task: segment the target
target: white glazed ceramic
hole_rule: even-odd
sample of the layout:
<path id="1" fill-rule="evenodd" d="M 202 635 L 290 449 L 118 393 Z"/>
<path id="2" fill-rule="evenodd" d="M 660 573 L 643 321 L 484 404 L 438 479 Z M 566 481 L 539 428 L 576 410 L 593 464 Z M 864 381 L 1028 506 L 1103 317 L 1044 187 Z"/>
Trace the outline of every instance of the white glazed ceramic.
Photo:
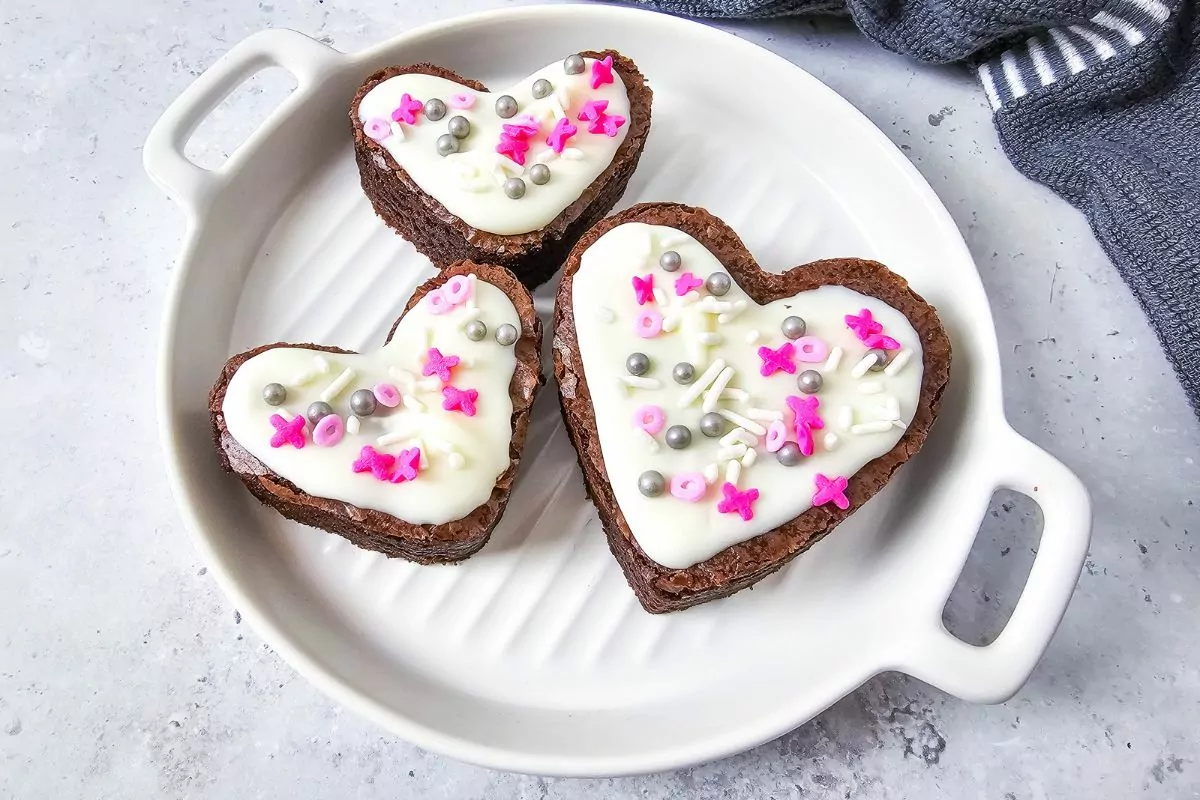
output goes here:
<path id="1" fill-rule="evenodd" d="M 1003 416 L 997 350 L 988 304 L 970 256 L 949 215 L 914 168 L 862 115 L 810 75 L 760 48 L 716 30 L 670 17 L 602 6 L 545 6 L 478 15 L 421 28 L 358 54 L 344 55 L 290 30 L 266 31 L 241 42 L 197 79 L 165 113 L 145 143 L 146 169 L 187 214 L 188 225 L 165 315 L 158 372 L 161 433 L 174 491 L 196 545 L 233 603 L 275 649 L 324 691 L 410 741 L 461 759 L 504 769 L 563 775 L 624 774 L 675 768 L 744 750 L 800 725 L 878 672 L 900 669 L 970 701 L 1002 702 L 1024 683 L 1063 615 L 1088 547 L 1091 505 L 1081 483 L 1060 463 L 1013 432 Z M 655 88 L 653 132 L 624 201 L 676 200 L 706 207 L 736 228 L 761 263 L 777 270 L 819 257 L 852 255 L 880 259 L 902 274 L 939 310 L 955 346 L 951 385 L 931 439 L 885 490 L 813 550 L 750 591 L 684 612 L 654 617 L 641 611 L 606 546 L 560 420 L 553 383 L 540 398 L 509 511 L 485 550 L 458 567 L 422 567 L 356 549 L 338 537 L 289 523 L 259 506 L 234 477 L 221 472 L 210 438 L 206 395 L 227 355 L 262 342 L 313 341 L 366 350 L 378 346 L 414 286 L 431 272 L 426 261 L 378 220 L 359 189 L 346 109 L 361 79 L 391 63 L 432 61 L 497 87 L 572 51 L 616 47 L 634 58 Z M 988 647 L 969 646 L 945 631 L 940 616 L 996 487 L 1025 492 L 1042 506 L 1045 528 L 1028 583 L 1003 633 Z M 182 156 L 186 140 L 210 111 L 246 78 L 271 65 L 294 74 L 297 89 L 220 168 L 206 172 Z M 539 307 L 548 320 L 552 287 L 544 288 Z"/>

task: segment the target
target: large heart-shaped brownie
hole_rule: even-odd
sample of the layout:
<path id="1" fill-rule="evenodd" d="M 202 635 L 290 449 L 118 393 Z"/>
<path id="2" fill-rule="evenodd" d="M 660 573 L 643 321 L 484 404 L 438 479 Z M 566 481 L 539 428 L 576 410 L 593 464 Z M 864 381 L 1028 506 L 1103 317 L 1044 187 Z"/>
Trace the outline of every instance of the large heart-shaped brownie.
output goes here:
<path id="1" fill-rule="evenodd" d="M 423 563 L 458 561 L 482 548 L 506 507 L 519 463 L 535 394 L 541 383 L 540 360 L 541 325 L 528 292 L 509 271 L 496 266 L 464 262 L 452 266 L 417 289 L 380 350 L 363 354 L 315 344 L 271 344 L 234 356 L 226 364 L 209 397 L 214 440 L 225 468 L 235 473 L 257 498 L 291 519 L 344 536 L 358 546 Z"/>
<path id="2" fill-rule="evenodd" d="M 362 186 L 379 216 L 440 267 L 463 258 L 506 266 L 532 288 L 552 276 L 576 240 L 618 202 L 636 166 L 649 130 L 652 93 L 632 61 L 614 51 L 576 53 L 539 71 L 502 92 L 490 93 L 482 84 L 432 64 L 389 67 L 370 76 L 359 89 L 349 110 Z"/>
<path id="3" fill-rule="evenodd" d="M 555 310 L 554 358 L 564 417 L 611 548 L 643 606 L 650 612 L 673 611 L 728 595 L 757 582 L 815 543 L 877 492 L 922 445 L 935 418 L 949 373 L 951 346 L 934 309 L 882 264 L 858 259 L 824 259 L 778 274 L 764 273 L 730 227 L 704 210 L 676 204 L 643 204 L 605 220 L 585 235 L 567 260 Z"/>

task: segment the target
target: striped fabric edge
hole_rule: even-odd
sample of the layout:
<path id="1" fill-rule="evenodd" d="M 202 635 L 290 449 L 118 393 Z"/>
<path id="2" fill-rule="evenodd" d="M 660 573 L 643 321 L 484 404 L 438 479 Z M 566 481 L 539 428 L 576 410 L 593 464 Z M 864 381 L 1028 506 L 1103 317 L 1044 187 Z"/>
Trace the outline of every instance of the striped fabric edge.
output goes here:
<path id="1" fill-rule="evenodd" d="M 1004 51 L 1000 56 L 981 63 L 977 68 L 980 81 L 993 111 L 1038 89 L 1079 73 L 1127 52 L 1144 42 L 1169 19 L 1173 10 L 1162 0 L 1114 0 L 1086 22 L 1047 29 Z"/>

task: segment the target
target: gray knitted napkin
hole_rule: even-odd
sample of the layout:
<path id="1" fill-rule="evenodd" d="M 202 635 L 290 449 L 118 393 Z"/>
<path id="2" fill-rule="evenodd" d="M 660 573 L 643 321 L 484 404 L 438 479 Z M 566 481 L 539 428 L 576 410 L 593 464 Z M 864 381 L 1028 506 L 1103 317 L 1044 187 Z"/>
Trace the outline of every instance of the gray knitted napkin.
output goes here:
<path id="1" fill-rule="evenodd" d="M 1085 213 L 1093 232 L 1141 304 L 1178 375 L 1194 411 L 1200 416 L 1200 15 L 1190 0 L 844 0 L 629 0 L 672 13 L 712 17 L 763 17 L 836 10 L 848 13 L 864 34 L 885 48 L 928 62 L 968 61 L 976 68 L 1005 152 L 1020 173 L 1050 188 Z"/>

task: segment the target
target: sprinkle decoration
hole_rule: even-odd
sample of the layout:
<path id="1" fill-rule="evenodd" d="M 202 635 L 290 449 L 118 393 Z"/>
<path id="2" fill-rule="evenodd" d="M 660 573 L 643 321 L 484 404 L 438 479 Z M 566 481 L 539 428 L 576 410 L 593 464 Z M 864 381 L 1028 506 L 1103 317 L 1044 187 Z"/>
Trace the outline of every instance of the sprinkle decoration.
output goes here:
<path id="1" fill-rule="evenodd" d="M 448 97 L 448 103 L 451 107 L 459 109 L 471 109 L 475 103 L 476 99 L 475 93 L 467 92 L 453 93 Z"/>
<path id="2" fill-rule="evenodd" d="M 689 472 L 675 475 L 670 481 L 670 492 L 675 498 L 688 502 L 696 502 L 702 499 L 707 489 L 707 484 L 702 473 Z"/>
<path id="3" fill-rule="evenodd" d="M 666 419 L 663 409 L 658 405 L 646 404 L 637 409 L 634 416 L 634 424 L 652 436 L 661 432 L 665 425 Z"/>
<path id="4" fill-rule="evenodd" d="M 785 401 L 787 405 L 794 415 L 794 428 L 797 442 L 803 455 L 811 456 L 814 449 L 813 430 L 824 428 L 824 422 L 818 412 L 820 402 L 818 396 L 808 396 L 803 398 L 790 394 Z"/>
<path id="5" fill-rule="evenodd" d="M 381 142 L 388 138 L 392 135 L 391 125 L 387 120 L 378 117 L 368 120 L 363 126 L 364 132 L 368 137 L 377 142 Z"/>
<path id="6" fill-rule="evenodd" d="M 451 372 L 460 362 L 460 357 L 453 355 L 444 356 L 438 348 L 430 348 L 427 355 L 427 360 L 421 373 L 426 376 L 436 376 L 444 383 L 451 381 Z"/>
<path id="7" fill-rule="evenodd" d="M 454 275 L 446 281 L 440 289 L 440 293 L 451 306 L 456 307 L 465 303 L 472 297 L 474 284 L 468 276 L 460 275 Z"/>
<path id="8" fill-rule="evenodd" d="M 546 139 L 546 143 L 550 146 L 555 153 L 561 154 L 566 146 L 567 142 L 578 132 L 578 128 L 571 123 L 565 116 L 557 121 L 554 128 Z"/>
<path id="9" fill-rule="evenodd" d="M 765 446 L 769 453 L 777 453 L 786 441 L 787 437 L 787 428 L 781 420 L 775 420 L 770 423 L 767 429 Z"/>
<path id="10" fill-rule="evenodd" d="M 902 347 L 897 340 L 888 336 L 880 334 L 872 334 L 863 339 L 864 344 L 869 348 L 877 348 L 885 350 L 898 350 Z"/>
<path id="11" fill-rule="evenodd" d="M 758 348 L 757 352 L 762 362 L 759 373 L 764 377 L 769 377 L 779 371 L 789 374 L 794 374 L 797 368 L 794 362 L 794 357 L 797 349 L 795 344 L 789 341 L 775 349 L 765 346 Z"/>
<path id="12" fill-rule="evenodd" d="M 797 359 L 806 363 L 817 363 L 825 361 L 829 353 L 829 348 L 825 342 L 815 336 L 804 336 L 795 341 Z"/>
<path id="13" fill-rule="evenodd" d="M 752 488 L 740 492 L 733 483 L 727 481 L 722 487 L 723 499 L 718 503 L 717 508 L 720 513 L 737 513 L 745 521 L 751 521 L 754 516 L 752 505 L 759 498 L 759 490 Z"/>
<path id="14" fill-rule="evenodd" d="M 843 511 L 849 507 L 849 501 L 845 493 L 848 486 L 848 481 L 847 477 L 839 476 L 832 479 L 818 472 L 814 477 L 815 489 L 812 501 L 814 506 L 820 506 L 831 502 Z"/>
<path id="15" fill-rule="evenodd" d="M 857 338 L 864 341 L 870 335 L 883 333 L 883 325 L 875 320 L 870 309 L 862 308 L 858 315 L 846 315 L 844 319 L 846 326 L 852 330 Z"/>
<path id="16" fill-rule="evenodd" d="M 380 382 L 373 387 L 373 393 L 378 403 L 388 408 L 394 408 L 400 405 L 401 396 L 399 391 L 392 383 Z"/>
<path id="17" fill-rule="evenodd" d="M 704 281 L 690 272 L 685 272 L 675 280 L 674 285 L 676 295 L 680 297 L 684 297 L 690 292 L 698 288 L 703 285 Z"/>
<path id="18" fill-rule="evenodd" d="M 345 432 L 345 428 L 341 419 L 337 414 L 331 414 L 322 418 L 313 429 L 313 441 L 317 446 L 330 447 L 337 444 L 342 439 Z"/>
<path id="19" fill-rule="evenodd" d="M 478 391 L 474 389 L 461 390 L 451 385 L 447 385 L 442 388 L 443 398 L 442 409 L 449 411 L 459 411 L 469 417 L 476 416 L 476 402 L 478 398 Z"/>
<path id="20" fill-rule="evenodd" d="M 417 123 L 417 115 L 423 112 L 424 102 L 411 97 L 407 92 L 402 95 L 399 107 L 392 112 L 392 119 L 397 122 L 403 122 L 413 126 Z"/>
<path id="21" fill-rule="evenodd" d="M 353 472 L 358 473 L 370 472 L 377 479 L 383 481 L 389 480 L 396 456 L 376 451 L 374 447 L 367 445 L 361 449 L 359 458 L 353 462 L 352 467 Z"/>
<path id="22" fill-rule="evenodd" d="M 654 302 L 654 275 L 651 274 L 644 277 L 636 275 L 632 277 L 632 284 L 636 297 L 637 302 L 639 306 Z"/>
<path id="23" fill-rule="evenodd" d="M 663 324 L 663 317 L 659 312 L 653 309 L 644 309 L 639 312 L 635 318 L 635 330 L 638 335 L 643 338 L 653 338 L 657 336 L 662 332 Z"/>
<path id="24" fill-rule="evenodd" d="M 395 471 L 390 478 L 390 482 L 398 484 L 414 480 L 418 477 L 422 458 L 422 451 L 418 446 L 408 449 L 402 449 L 399 455 L 395 460 Z"/>
<path id="25" fill-rule="evenodd" d="M 526 154 L 529 148 L 529 144 L 526 138 L 511 135 L 507 133 L 502 133 L 498 144 L 495 149 L 496 153 L 506 156 L 515 163 L 524 167 Z"/>
<path id="26" fill-rule="evenodd" d="M 272 414 L 269 420 L 275 431 L 270 441 L 270 445 L 274 448 L 279 448 L 288 443 L 296 449 L 302 449 L 306 442 L 304 433 L 307 420 L 301 415 L 294 416 L 292 420 L 288 421 L 278 414 Z"/>
<path id="27" fill-rule="evenodd" d="M 613 61 L 612 56 L 608 55 L 602 60 L 593 61 L 592 66 L 590 85 L 593 90 L 599 88 L 599 86 L 613 83 L 612 69 Z"/>
<path id="28" fill-rule="evenodd" d="M 618 130 L 625 122 L 625 118 L 618 115 L 610 115 L 605 112 L 608 106 L 608 100 L 590 100 L 585 103 L 577 117 L 579 121 L 588 122 L 588 132 L 595 134 L 602 133 L 611 138 L 616 136 Z"/>

